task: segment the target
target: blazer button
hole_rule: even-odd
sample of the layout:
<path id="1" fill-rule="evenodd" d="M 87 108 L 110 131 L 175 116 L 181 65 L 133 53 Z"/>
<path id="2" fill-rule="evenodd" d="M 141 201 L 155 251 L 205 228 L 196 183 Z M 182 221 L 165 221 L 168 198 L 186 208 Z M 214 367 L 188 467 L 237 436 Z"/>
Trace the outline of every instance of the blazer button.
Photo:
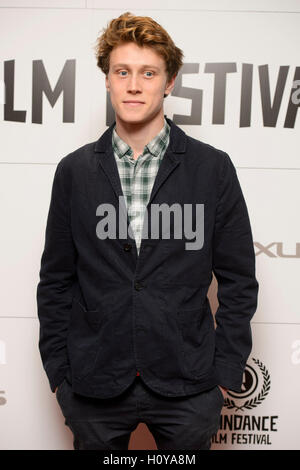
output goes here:
<path id="1" fill-rule="evenodd" d="M 124 247 L 124 251 L 130 251 L 132 249 L 132 245 L 127 243 L 126 243 L 122 246 Z"/>
<path id="2" fill-rule="evenodd" d="M 136 290 L 140 290 L 143 289 L 144 285 L 140 282 L 136 281 L 138 282 L 135 282 L 134 286 Z"/>

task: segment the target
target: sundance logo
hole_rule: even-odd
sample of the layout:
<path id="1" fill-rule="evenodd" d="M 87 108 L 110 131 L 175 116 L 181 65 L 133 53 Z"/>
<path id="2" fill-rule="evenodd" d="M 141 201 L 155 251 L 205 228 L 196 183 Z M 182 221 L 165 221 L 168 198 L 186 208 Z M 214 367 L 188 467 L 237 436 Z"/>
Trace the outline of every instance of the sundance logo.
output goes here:
<path id="1" fill-rule="evenodd" d="M 257 367 L 255 368 L 247 364 L 245 368 L 242 387 L 239 393 L 230 391 L 228 392 L 229 398 L 225 398 L 224 406 L 230 409 L 240 410 L 243 411 L 246 409 L 252 409 L 260 405 L 267 396 L 270 390 L 271 383 L 270 374 L 264 365 L 258 360 L 253 358 L 252 360 Z M 262 379 L 260 382 L 256 369 L 259 369 Z"/>
<path id="2" fill-rule="evenodd" d="M 272 433 L 277 432 L 277 426 L 278 416 L 270 416 L 266 414 L 260 415 L 257 409 L 264 401 L 268 397 L 271 387 L 271 379 L 270 374 L 266 366 L 258 359 L 252 357 L 252 363 L 246 365 L 241 390 L 239 393 L 231 391 L 227 393 L 227 397 L 224 402 L 224 408 L 230 411 L 221 415 L 219 432 L 213 438 L 213 444 L 225 444 L 238 445 L 242 444 L 249 445 L 272 445 L 271 439 Z M 248 414 L 249 410 L 253 412 L 253 414 Z"/>

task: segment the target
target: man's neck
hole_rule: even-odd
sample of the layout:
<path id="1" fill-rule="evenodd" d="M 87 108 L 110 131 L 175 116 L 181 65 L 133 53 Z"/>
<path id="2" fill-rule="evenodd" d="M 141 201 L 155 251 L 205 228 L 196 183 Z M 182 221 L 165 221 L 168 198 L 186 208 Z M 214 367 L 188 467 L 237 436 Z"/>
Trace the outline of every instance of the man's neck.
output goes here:
<path id="1" fill-rule="evenodd" d="M 131 123 L 125 122 L 116 116 L 116 131 L 119 137 L 131 147 L 133 151 L 135 159 L 143 153 L 144 148 L 162 129 L 164 125 L 164 114 L 159 114 L 151 121 L 140 123 Z"/>

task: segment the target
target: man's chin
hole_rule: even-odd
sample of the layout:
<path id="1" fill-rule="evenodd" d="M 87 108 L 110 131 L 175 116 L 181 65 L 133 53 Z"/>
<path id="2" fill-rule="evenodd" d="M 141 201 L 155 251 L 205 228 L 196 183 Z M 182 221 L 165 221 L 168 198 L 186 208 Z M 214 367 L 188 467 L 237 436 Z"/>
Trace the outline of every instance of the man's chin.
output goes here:
<path id="1" fill-rule="evenodd" d="M 148 121 L 146 117 L 143 115 L 138 115 L 134 116 L 133 114 L 125 115 L 123 114 L 118 116 L 120 121 L 127 124 L 131 124 L 135 125 L 142 124 Z"/>

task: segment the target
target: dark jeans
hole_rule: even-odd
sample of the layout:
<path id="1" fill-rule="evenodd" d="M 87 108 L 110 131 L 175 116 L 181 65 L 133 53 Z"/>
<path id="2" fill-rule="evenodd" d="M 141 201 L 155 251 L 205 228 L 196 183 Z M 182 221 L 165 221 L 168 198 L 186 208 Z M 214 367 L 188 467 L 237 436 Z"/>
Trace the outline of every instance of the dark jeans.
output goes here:
<path id="1" fill-rule="evenodd" d="M 209 450 L 211 445 L 211 437 L 219 429 L 220 415 L 224 400 L 222 393 L 218 386 L 207 391 L 183 397 L 164 397 L 153 391 L 137 376 L 133 384 L 118 397 L 102 399 L 84 397 L 73 392 L 70 383 L 65 379 L 56 392 L 57 399 L 65 419 L 65 423 L 72 431 L 74 438 L 74 450 L 127 450 L 131 434 L 137 427 L 140 422 L 144 422 L 152 434 L 159 450 L 186 450 L 190 449 L 201 450 Z"/>

